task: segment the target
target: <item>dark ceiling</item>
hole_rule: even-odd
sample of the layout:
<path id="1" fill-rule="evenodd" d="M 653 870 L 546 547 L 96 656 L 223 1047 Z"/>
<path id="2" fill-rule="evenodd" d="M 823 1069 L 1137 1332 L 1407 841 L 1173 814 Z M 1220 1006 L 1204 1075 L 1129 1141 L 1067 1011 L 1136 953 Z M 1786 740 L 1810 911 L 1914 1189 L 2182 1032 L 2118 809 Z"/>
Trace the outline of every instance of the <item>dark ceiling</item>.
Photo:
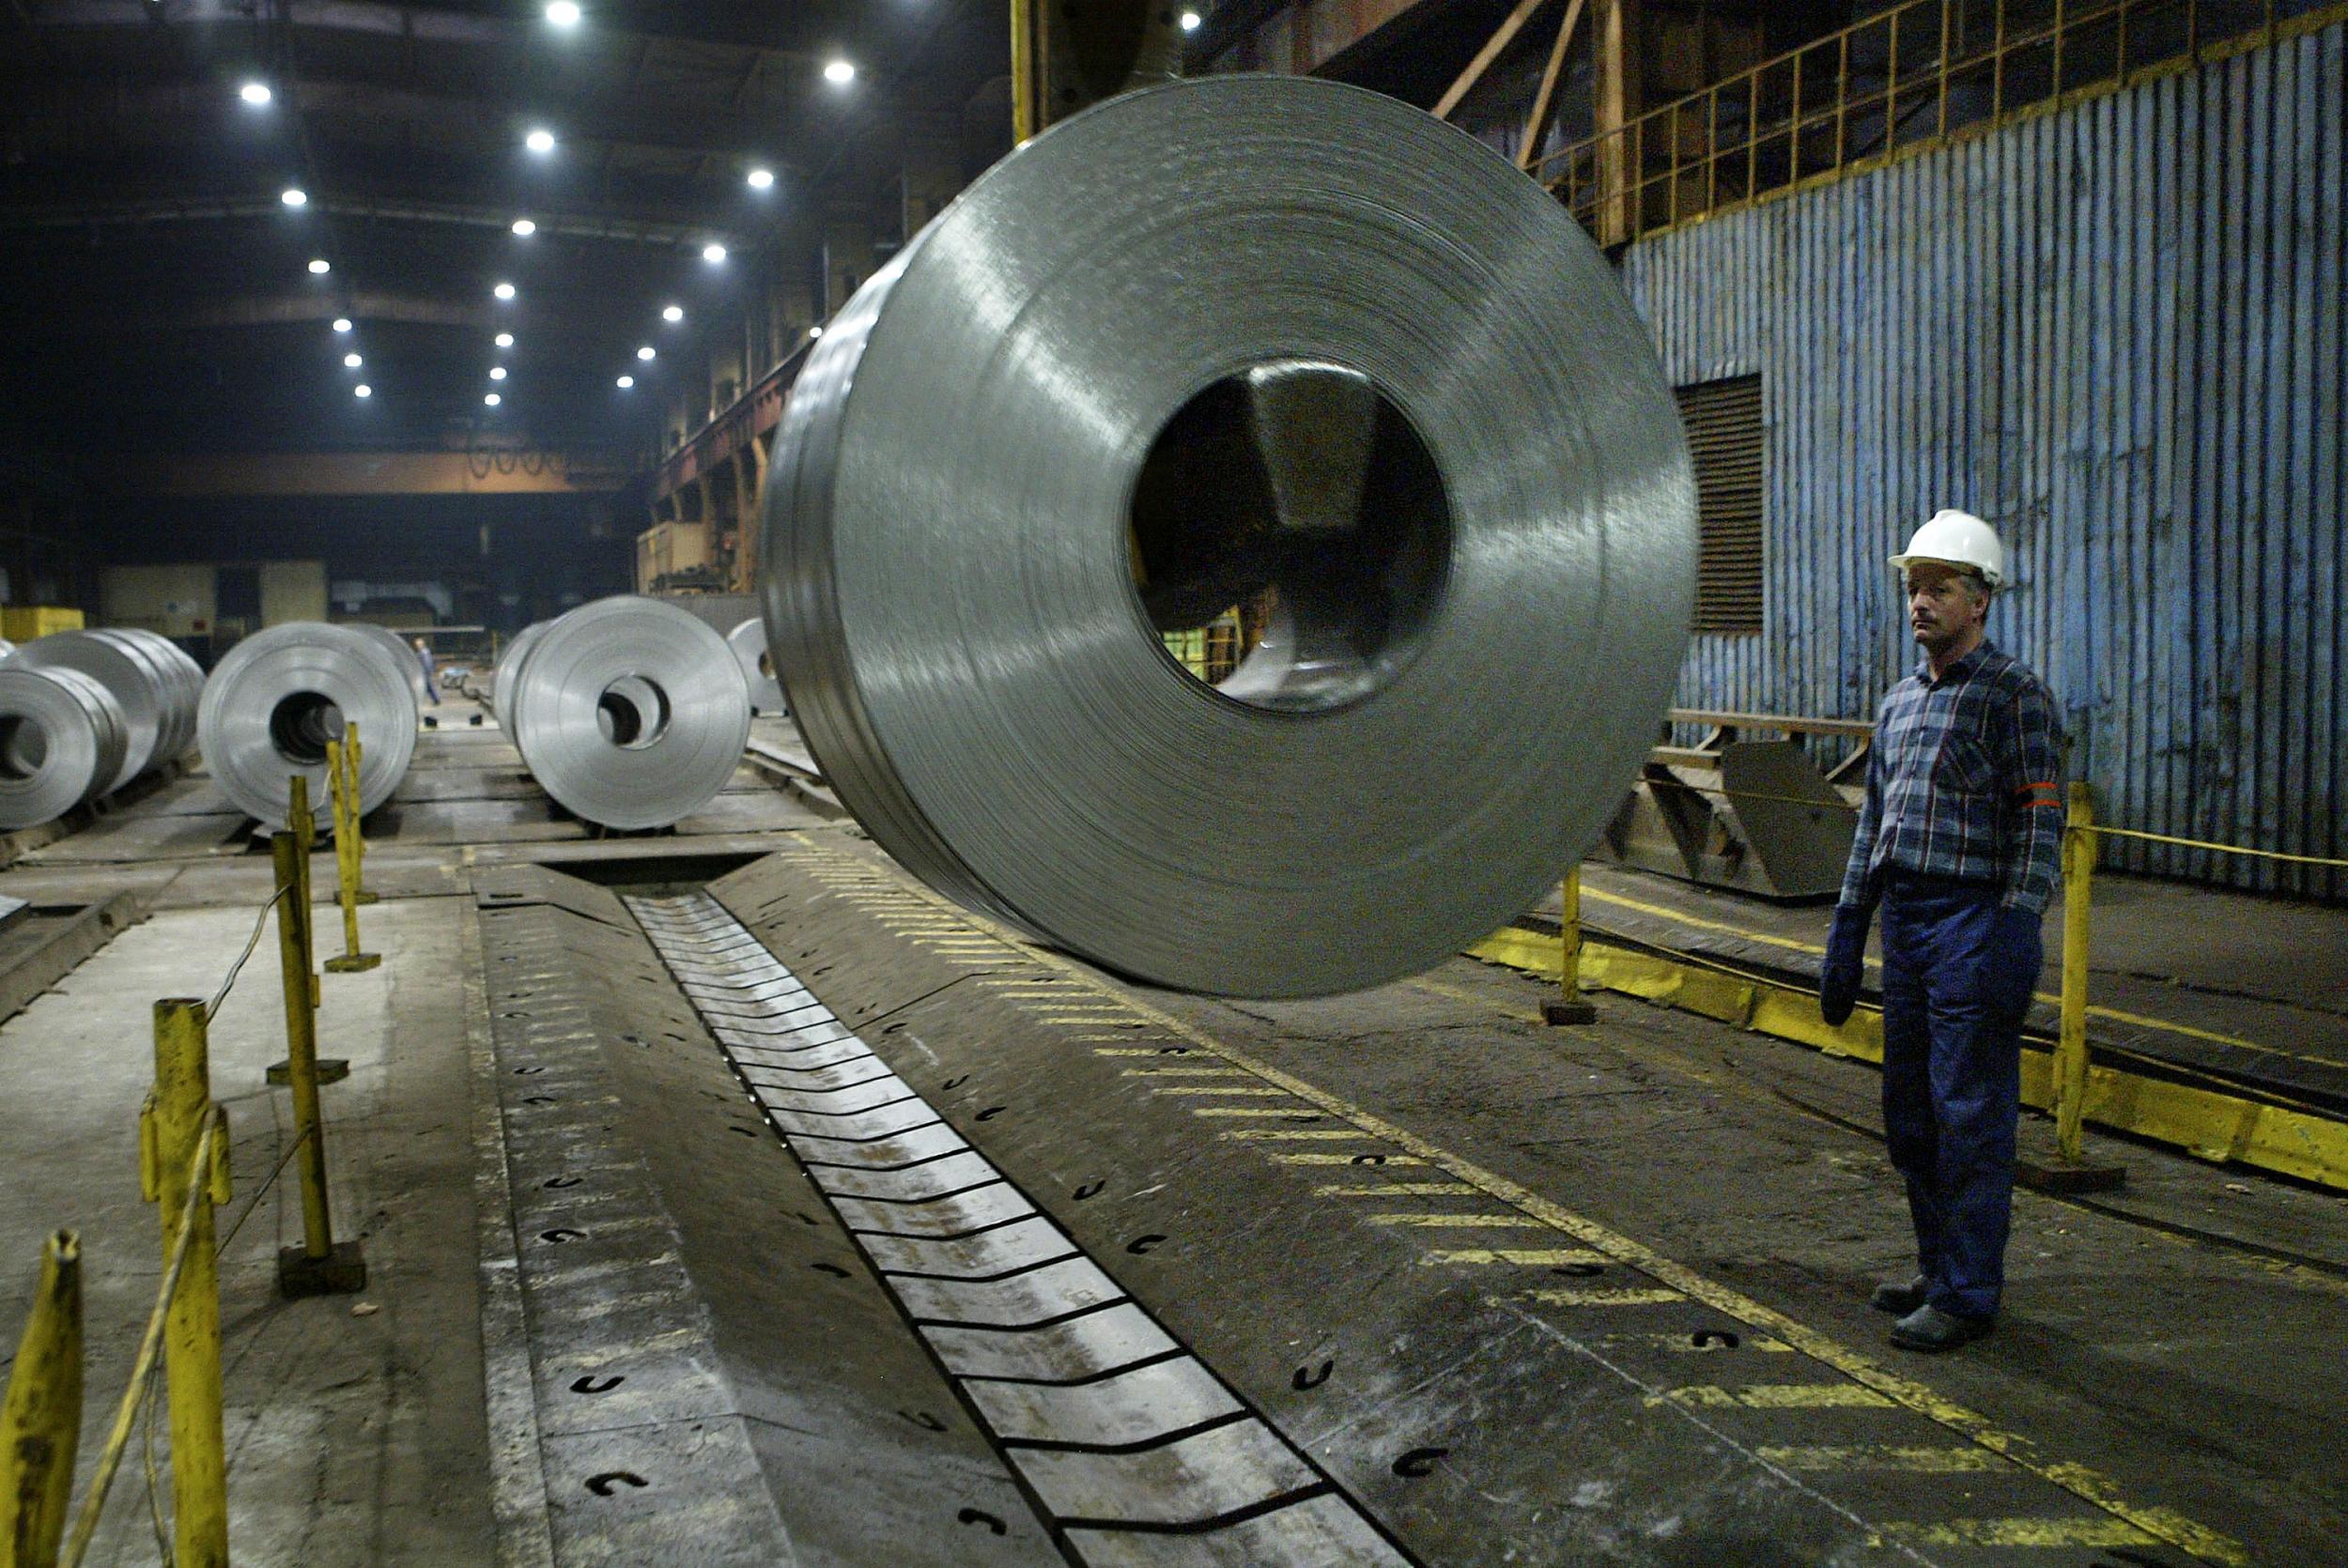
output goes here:
<path id="1" fill-rule="evenodd" d="M 653 427 L 663 381 L 691 334 L 728 321 L 765 272 L 810 264 L 806 237 L 826 210 L 869 210 L 891 187 L 907 126 L 960 127 L 975 94 L 1007 66 L 1004 0 L 680 0 L 584 5 L 576 25 L 550 23 L 544 0 L 0 0 L 0 352 L 10 392 L 61 443 L 85 451 L 445 446 L 494 438 L 566 444 L 630 445 Z M 844 86 L 823 74 L 834 59 L 857 67 Z M 557 139 L 544 155 L 524 143 L 540 127 Z M 268 103 L 244 101 L 246 83 L 269 86 Z M 777 177 L 764 192 L 746 182 L 757 166 Z M 721 265 L 702 258 L 713 239 L 731 251 Z M 658 318 L 671 301 L 687 313 L 680 327 Z M 664 350 L 649 366 L 634 357 L 642 343 Z"/>

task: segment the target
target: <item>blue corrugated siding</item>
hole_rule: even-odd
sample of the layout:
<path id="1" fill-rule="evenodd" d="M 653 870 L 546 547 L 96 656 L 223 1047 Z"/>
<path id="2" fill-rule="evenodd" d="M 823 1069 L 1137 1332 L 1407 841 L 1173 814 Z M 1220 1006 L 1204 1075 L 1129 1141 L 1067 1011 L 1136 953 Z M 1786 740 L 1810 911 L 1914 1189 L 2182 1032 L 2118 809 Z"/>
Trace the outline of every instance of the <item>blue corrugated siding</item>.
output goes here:
<path id="1" fill-rule="evenodd" d="M 1676 383 L 1759 372 L 1766 426 L 1766 611 L 1760 637 L 1700 636 L 1684 669 L 1679 699 L 1691 706 L 1863 716 L 1912 658 L 1888 557 L 1934 509 L 1956 505 L 1996 519 L 2015 558 L 2013 585 L 1992 610 L 1991 636 L 2043 671 L 2068 709 L 2075 771 L 2093 780 L 2112 824 L 2299 853 L 2348 856 L 2348 615 L 2342 615 L 2348 349 L 2341 324 L 2348 177 L 2348 23 L 1939 148 L 1875 172 L 1636 243 L 1623 271 Z M 2106 860 L 2157 871 L 2340 899 L 2348 876 L 2130 843 Z"/>

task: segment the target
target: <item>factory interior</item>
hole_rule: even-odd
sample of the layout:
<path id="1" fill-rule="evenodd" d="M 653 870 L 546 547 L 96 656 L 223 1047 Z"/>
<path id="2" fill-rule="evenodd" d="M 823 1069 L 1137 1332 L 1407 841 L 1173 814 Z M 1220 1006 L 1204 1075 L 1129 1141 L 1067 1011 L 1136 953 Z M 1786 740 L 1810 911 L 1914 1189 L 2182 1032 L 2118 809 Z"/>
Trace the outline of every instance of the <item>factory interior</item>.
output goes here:
<path id="1" fill-rule="evenodd" d="M 1856 1565 L 2191 1568 L 2348 1560 L 2348 4 L 2284 0 L 7 0 L 0 49 L 0 1564 L 570 1565 Z"/>

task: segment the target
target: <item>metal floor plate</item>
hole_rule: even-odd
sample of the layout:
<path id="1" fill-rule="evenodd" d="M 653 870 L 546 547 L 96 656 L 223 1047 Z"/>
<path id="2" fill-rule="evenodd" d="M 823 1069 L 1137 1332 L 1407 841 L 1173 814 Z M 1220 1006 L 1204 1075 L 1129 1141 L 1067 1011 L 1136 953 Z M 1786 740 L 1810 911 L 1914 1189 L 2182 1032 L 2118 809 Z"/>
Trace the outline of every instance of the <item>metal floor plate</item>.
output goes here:
<path id="1" fill-rule="evenodd" d="M 1039 1513 L 1075 1559 L 1086 1563 L 1401 1564 L 1412 1560 L 1312 1460 L 1234 1393 L 888 1067 L 713 899 L 701 895 L 627 900 L 770 1120 L 1032 1494 Z"/>

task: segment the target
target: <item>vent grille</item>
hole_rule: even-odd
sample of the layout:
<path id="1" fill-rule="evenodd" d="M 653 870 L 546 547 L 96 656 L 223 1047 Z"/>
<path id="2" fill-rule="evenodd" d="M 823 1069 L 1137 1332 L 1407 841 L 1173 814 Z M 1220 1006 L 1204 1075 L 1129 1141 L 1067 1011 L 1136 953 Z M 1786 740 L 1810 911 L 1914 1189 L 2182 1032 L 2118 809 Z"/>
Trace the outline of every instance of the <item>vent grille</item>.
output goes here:
<path id="1" fill-rule="evenodd" d="M 1698 633 L 1751 635 L 1763 631 L 1763 457 L 1761 377 L 1746 376 L 1680 386 L 1675 393 L 1693 455 L 1697 484 L 1700 540 L 1699 582 L 1693 626 Z"/>

